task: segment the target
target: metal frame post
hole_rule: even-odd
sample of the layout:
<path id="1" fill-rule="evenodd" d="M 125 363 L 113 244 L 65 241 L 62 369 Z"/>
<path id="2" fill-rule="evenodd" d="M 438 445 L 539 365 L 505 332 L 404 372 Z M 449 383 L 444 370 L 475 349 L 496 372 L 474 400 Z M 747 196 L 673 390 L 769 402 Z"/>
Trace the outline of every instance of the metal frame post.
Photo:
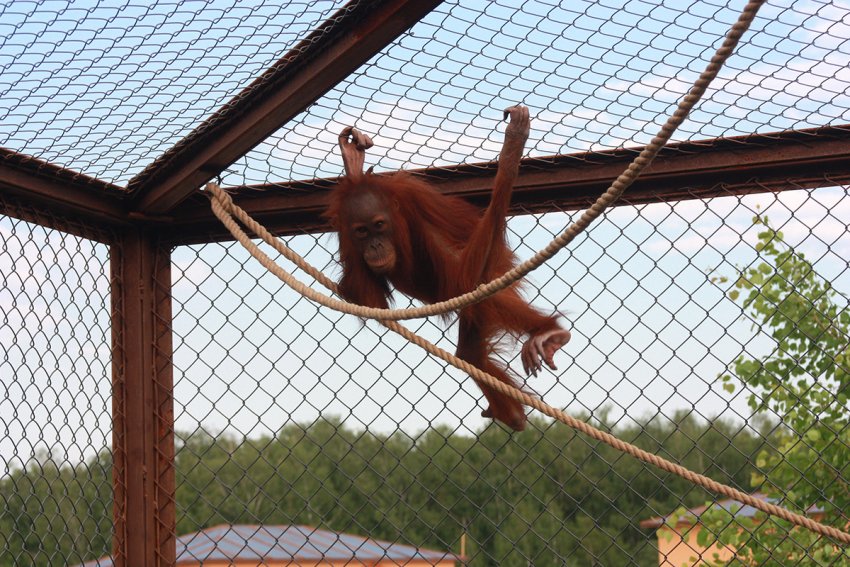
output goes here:
<path id="1" fill-rule="evenodd" d="M 171 271 L 170 250 L 160 244 L 153 232 L 135 228 L 122 232 L 111 249 L 113 333 L 113 393 L 114 511 L 115 533 L 113 554 L 115 567 L 155 567 L 172 566 L 175 562 L 175 503 L 173 399 Z"/>

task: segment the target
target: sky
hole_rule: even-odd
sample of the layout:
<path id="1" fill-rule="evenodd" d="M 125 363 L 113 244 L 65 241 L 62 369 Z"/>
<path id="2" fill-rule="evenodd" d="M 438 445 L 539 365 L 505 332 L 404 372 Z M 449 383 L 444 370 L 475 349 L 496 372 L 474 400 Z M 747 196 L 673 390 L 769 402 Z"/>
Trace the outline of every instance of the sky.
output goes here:
<path id="1" fill-rule="evenodd" d="M 743 395 L 729 396 L 714 380 L 740 353 L 763 354 L 772 346 L 766 334 L 757 331 L 725 293 L 729 286 L 712 280 L 714 276 L 734 277 L 736 269 L 757 261 L 755 214 L 765 214 L 785 235 L 788 242 L 814 262 L 820 275 L 835 284 L 841 305 L 850 292 L 847 260 L 850 244 L 844 219 L 850 205 L 843 187 L 816 190 L 613 209 L 570 247 L 530 276 L 529 296 L 536 307 L 560 313 L 575 336 L 557 357 L 559 370 L 529 380 L 525 386 L 555 406 L 586 414 L 610 407 L 609 416 L 641 419 L 659 412 L 671 416 L 677 409 L 692 409 L 705 419 L 720 415 L 741 420 L 751 417 Z M 341 416 L 355 426 L 388 433 L 398 427 L 412 434 L 436 422 L 472 432 L 486 423 L 477 416 L 478 391 L 468 378 L 389 333 L 382 333 L 380 326 L 314 306 L 258 267 L 237 244 L 181 248 L 175 252 L 176 359 L 183 380 L 178 384 L 179 418 L 189 431 L 200 425 L 213 432 L 226 429 L 243 434 L 273 433 L 276 424 L 289 420 L 310 421 L 323 412 Z M 566 226 L 571 217 L 564 213 L 511 219 L 512 244 L 524 260 Z M 313 263 L 333 273 L 334 236 L 290 238 Z M 455 329 L 431 320 L 404 323 L 452 352 Z M 522 368 L 511 349 L 507 358 L 515 370 Z"/>
<path id="2" fill-rule="evenodd" d="M 335 136 L 344 125 L 355 125 L 376 140 L 366 162 L 383 171 L 495 160 L 503 137 L 502 109 L 520 101 L 532 110 L 532 131 L 525 155 L 532 157 L 642 145 L 648 141 L 704 66 L 743 3 L 637 1 L 503 2 L 446 2 L 399 40 L 224 172 L 225 186 L 340 175 Z M 565 251 L 530 276 L 529 296 L 534 306 L 561 313 L 575 338 L 558 356 L 559 370 L 530 381 L 526 387 L 553 405 L 577 412 L 598 412 L 604 406 L 626 419 L 691 408 L 702 416 L 750 417 L 743 398 L 717 390 L 712 380 L 742 351 L 757 353 L 770 347 L 710 277 L 756 261 L 752 216 L 763 210 L 845 298 L 849 295 L 846 187 L 614 209 Z M 122 185 L 234 95 L 339 6 L 340 2 L 155 2 L 143 5 L 106 1 L 83 10 L 78 3 L 0 2 L 0 144 Z M 333 413 L 354 426 L 385 432 L 400 428 L 412 435 L 430 424 L 447 424 L 471 432 L 482 426 L 480 395 L 469 379 L 372 324 L 316 308 L 274 280 L 235 245 L 211 245 L 174 250 L 176 410 L 178 430 L 255 435 L 272 433 L 287 423 Z M 47 448 L 71 463 L 109 443 L 108 251 L 104 247 L 0 217 L 0 294 L 4 433 L 0 434 L 0 457 L 8 470 Z M 850 2 L 777 1 L 766 4 L 747 38 L 674 139 L 689 140 L 850 123 Z M 523 260 L 568 226 L 569 213 L 512 218 L 511 243 Z M 288 239 L 312 262 L 338 277 L 332 235 L 306 235 Z M 452 351 L 455 330 L 436 321 L 406 323 Z"/>
<path id="3" fill-rule="evenodd" d="M 562 2 L 524 1 L 446 2 L 225 172 L 224 183 L 236 185 L 340 175 L 342 168 L 335 148 L 338 131 L 353 123 L 377 142 L 369 156 L 378 171 L 493 160 L 500 146 L 501 110 L 519 102 L 530 107 L 534 124 L 527 154 L 535 157 L 646 144 L 695 79 L 735 18 L 744 2 L 612 0 Z M 0 144 L 121 185 L 233 97 L 343 4 L 339 2 L 232 2 L 163 1 L 140 4 L 116 1 L 82 4 L 56 1 L 39 3 L 18 0 L 0 5 Z M 785 1 L 767 2 L 744 42 L 675 139 L 701 139 L 850 122 L 850 103 L 847 92 L 850 25 L 850 2 Z"/>

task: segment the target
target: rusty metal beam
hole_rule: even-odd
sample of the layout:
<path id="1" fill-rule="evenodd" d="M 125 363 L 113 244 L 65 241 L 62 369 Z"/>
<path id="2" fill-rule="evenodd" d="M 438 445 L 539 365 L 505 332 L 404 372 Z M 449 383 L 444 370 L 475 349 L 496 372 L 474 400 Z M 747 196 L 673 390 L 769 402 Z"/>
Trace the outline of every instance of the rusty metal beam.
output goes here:
<path id="1" fill-rule="evenodd" d="M 129 182 L 128 188 L 135 196 L 134 210 L 149 216 L 165 214 L 193 192 L 305 109 L 437 6 L 441 0 L 373 0 L 350 2 L 288 53 L 241 93 L 182 141 Z"/>
<path id="2" fill-rule="evenodd" d="M 619 204 L 638 204 L 823 186 L 829 183 L 850 183 L 850 126 L 843 126 L 668 145 L 627 192 Z M 511 208 L 512 214 L 581 209 L 593 202 L 641 150 L 637 149 L 595 152 L 543 158 L 530 158 L 523 161 Z M 315 181 L 235 189 L 234 200 L 272 231 L 280 234 L 325 231 L 330 228 L 320 214 L 325 209 L 328 189 L 336 182 L 333 178 Z M 483 207 L 488 201 L 496 166 L 495 162 L 449 168 L 437 168 L 414 171 L 430 180 L 442 193 L 458 196 Z M 163 237 L 176 244 L 205 242 L 231 239 L 211 213 L 206 197 L 195 196 L 174 211 L 172 224 L 162 226 Z"/>
<path id="3" fill-rule="evenodd" d="M 113 468 L 114 564 L 119 567 L 155 567 L 174 564 L 176 551 L 175 526 L 174 425 L 173 400 L 171 274 L 170 249 L 161 245 L 153 232 L 130 228 L 117 237 L 110 251 L 113 349 Z"/>
<path id="4" fill-rule="evenodd" d="M 65 216 L 58 216 L 48 209 L 37 207 L 31 203 L 23 204 L 13 196 L 0 193 L 0 214 L 52 229 L 64 232 L 77 237 L 88 239 L 104 244 L 110 244 L 113 240 L 114 234 L 108 227 L 103 228 L 99 225 L 84 222 L 77 218 Z"/>
<path id="5" fill-rule="evenodd" d="M 637 204 L 822 186 L 826 184 L 850 183 L 850 125 L 668 145 L 618 204 Z M 184 201 L 171 216 L 150 217 L 134 212 L 125 212 L 124 189 L 0 148 L 0 208 L 0 213 L 103 242 L 111 242 L 111 232 L 137 223 L 158 230 L 172 244 L 198 243 L 230 239 L 213 215 L 205 198 L 197 194 Z M 594 152 L 524 160 L 512 204 L 512 214 L 581 209 L 593 201 L 627 165 L 640 148 L 607 152 Z M 329 229 L 321 214 L 326 205 L 326 195 L 335 178 L 238 189 L 235 200 L 272 230 L 280 234 L 324 231 Z M 487 203 L 495 169 L 494 162 L 414 171 L 433 182 L 443 193 L 459 196 L 483 207 Z"/>
<path id="6" fill-rule="evenodd" d="M 128 226 L 130 222 L 122 200 L 123 188 L 48 163 L 42 160 L 0 147 L 0 195 L 10 202 L 15 201 L 16 207 L 4 208 L 3 213 L 46 226 L 102 241 L 100 237 L 94 236 L 94 231 L 84 232 L 83 227 L 87 224 L 90 228 L 107 230 L 118 227 Z M 33 211 L 41 210 L 50 213 L 37 215 Z"/>

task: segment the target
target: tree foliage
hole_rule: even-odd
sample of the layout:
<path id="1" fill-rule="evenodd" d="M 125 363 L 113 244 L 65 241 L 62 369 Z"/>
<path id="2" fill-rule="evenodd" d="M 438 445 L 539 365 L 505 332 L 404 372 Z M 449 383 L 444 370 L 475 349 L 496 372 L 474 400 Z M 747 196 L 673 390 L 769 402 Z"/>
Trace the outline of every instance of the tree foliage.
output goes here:
<path id="1" fill-rule="evenodd" d="M 45 566 L 76 564 L 108 553 L 112 544 L 112 523 L 111 476 L 112 460 L 109 451 L 103 451 L 86 462 L 75 466 L 57 464 L 50 455 L 41 454 L 25 468 L 13 471 L 0 480 L 0 565 L 9 567 L 22 565 Z"/>
<path id="2" fill-rule="evenodd" d="M 817 515 L 825 523 L 845 530 L 850 523 L 850 415 L 848 408 L 850 381 L 848 350 L 850 322 L 846 298 L 840 297 L 828 282 L 819 277 L 811 262 L 784 242 L 782 233 L 771 228 L 766 217 L 755 216 L 754 222 L 763 229 L 758 235 L 759 262 L 740 271 L 727 295 L 740 303 L 745 314 L 751 319 L 755 330 L 772 338 L 769 351 L 758 355 L 747 352 L 738 357 L 720 379 L 729 392 L 742 385 L 749 390 L 748 400 L 752 409 L 778 419 L 781 423 L 771 447 L 766 447 L 758 456 L 753 481 L 768 498 L 795 511 Z M 701 543 L 708 545 L 717 539 L 739 551 L 732 563 L 746 565 L 850 565 L 848 548 L 775 518 L 758 517 L 732 522 L 729 514 L 714 508 L 704 519 L 713 530 L 704 530 Z"/>
<path id="3" fill-rule="evenodd" d="M 226 434 L 214 436 L 201 432 L 182 436 L 176 460 L 178 529 L 179 535 L 222 523 L 302 524 L 457 553 L 464 538 L 469 565 L 645 565 L 658 565 L 654 531 L 639 528 L 640 520 L 663 514 L 680 504 L 695 505 L 709 496 L 682 479 L 649 467 L 606 446 L 584 438 L 564 425 L 533 418 L 527 431 L 515 435 L 493 424 L 471 437 L 443 427 L 430 428 L 414 438 L 402 432 L 384 436 L 348 427 L 339 420 L 321 419 L 311 424 L 287 424 L 274 436 L 244 438 Z M 35 463 L 0 480 L 0 565 L 71 565 L 109 553 L 111 537 L 110 477 L 107 451 L 89 463 L 75 467 Z M 636 444 L 726 482 L 745 485 L 753 471 L 749 463 L 762 445 L 761 437 L 728 420 L 704 421 L 684 412 L 675 416 L 617 426 L 604 412 L 596 424 Z"/>

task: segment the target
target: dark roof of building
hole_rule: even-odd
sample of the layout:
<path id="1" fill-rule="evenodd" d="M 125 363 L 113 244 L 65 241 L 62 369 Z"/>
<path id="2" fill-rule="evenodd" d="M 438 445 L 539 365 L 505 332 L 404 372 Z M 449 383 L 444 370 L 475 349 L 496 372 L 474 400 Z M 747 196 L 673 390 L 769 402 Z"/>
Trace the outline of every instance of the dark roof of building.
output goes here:
<path id="1" fill-rule="evenodd" d="M 355 535 L 335 532 L 302 525 L 221 525 L 181 536 L 177 540 L 177 563 L 193 563 L 205 561 L 285 561 L 298 560 L 307 562 L 320 561 L 349 561 L 353 559 L 366 562 L 388 560 L 402 565 L 411 561 L 424 561 L 432 564 L 444 560 L 460 560 L 455 554 L 377 540 Z M 102 559 L 85 563 L 83 567 L 113 567 L 111 558 Z"/>
<path id="2" fill-rule="evenodd" d="M 675 523 L 696 523 L 702 515 L 710 508 L 714 508 L 719 507 L 729 512 L 733 513 L 734 517 L 739 519 L 748 518 L 752 518 L 757 514 L 761 512 L 753 506 L 744 504 L 732 499 L 726 499 L 710 504 L 689 509 L 675 518 Z M 654 517 L 640 522 L 640 526 L 644 528 L 658 528 L 668 523 L 671 515 L 660 517 Z M 752 495 L 754 498 L 774 504 L 778 504 L 777 499 L 768 497 L 760 492 Z M 822 513 L 822 509 L 818 507 L 813 507 L 806 512 L 809 514 L 815 514 Z"/>

